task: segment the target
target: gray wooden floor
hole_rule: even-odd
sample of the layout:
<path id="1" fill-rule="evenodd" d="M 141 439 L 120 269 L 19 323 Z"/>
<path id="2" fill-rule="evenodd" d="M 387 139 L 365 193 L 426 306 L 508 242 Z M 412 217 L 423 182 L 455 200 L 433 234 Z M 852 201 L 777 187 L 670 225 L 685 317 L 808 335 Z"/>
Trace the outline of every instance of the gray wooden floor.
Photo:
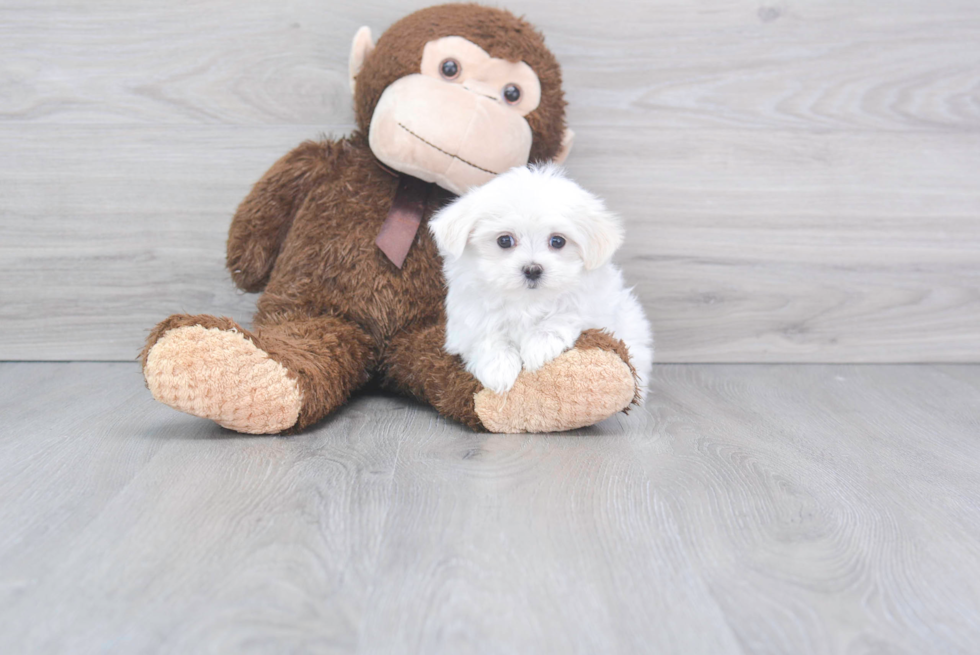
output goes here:
<path id="1" fill-rule="evenodd" d="M 977 653 L 980 623 L 980 365 L 667 365 L 656 367 L 648 409 L 560 437 L 473 434 L 402 398 L 362 397 L 318 429 L 288 439 L 239 436 L 152 402 L 133 363 L 4 363 L 0 373 L 0 653 L 211 653 L 394 652 L 455 653 Z"/>
<path id="2" fill-rule="evenodd" d="M 980 365 L 832 365 L 825 362 L 980 362 L 980 2 L 963 0 L 849 1 L 510 0 L 505 5 L 540 26 L 562 65 L 576 143 L 568 170 L 626 218 L 630 239 L 617 257 L 655 324 L 660 362 L 693 363 L 657 366 L 648 408 L 562 436 L 478 436 L 400 398 L 361 397 L 316 430 L 290 438 L 245 438 L 153 403 L 132 361 L 151 326 L 173 312 L 216 313 L 247 321 L 256 299 L 234 290 L 223 264 L 230 215 L 252 184 L 277 158 L 304 139 L 349 133 L 353 126 L 346 60 L 356 28 L 369 24 L 377 33 L 425 1 L 201 0 L 137 3 L 120 0 L 0 1 L 0 360 L 118 360 L 114 363 L 0 363 L 0 653 L 672 653 L 907 654 L 980 652 Z M 824 362 L 818 365 L 742 364 L 738 362 Z"/>

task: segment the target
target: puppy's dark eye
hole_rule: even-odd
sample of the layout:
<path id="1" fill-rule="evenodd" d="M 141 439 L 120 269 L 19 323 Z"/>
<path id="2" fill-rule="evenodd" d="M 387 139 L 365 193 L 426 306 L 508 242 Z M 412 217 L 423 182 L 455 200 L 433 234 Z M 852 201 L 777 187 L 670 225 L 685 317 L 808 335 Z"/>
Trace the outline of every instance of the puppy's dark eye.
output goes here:
<path id="1" fill-rule="evenodd" d="M 516 104 L 521 99 L 521 90 L 516 84 L 507 84 L 503 90 L 503 95 L 506 101 L 511 104 Z"/>
<path id="2" fill-rule="evenodd" d="M 560 235 L 556 235 L 551 237 L 550 242 L 550 246 L 555 249 L 559 249 L 563 248 L 566 243 L 566 239 Z"/>
<path id="3" fill-rule="evenodd" d="M 498 246 L 503 249 L 509 249 L 515 245 L 515 241 L 513 236 L 509 235 L 503 235 L 497 238 L 497 242 Z"/>
<path id="4" fill-rule="evenodd" d="M 445 59 L 440 66 L 440 71 L 443 77 L 450 80 L 454 79 L 459 75 L 461 67 L 457 61 L 453 59 Z"/>

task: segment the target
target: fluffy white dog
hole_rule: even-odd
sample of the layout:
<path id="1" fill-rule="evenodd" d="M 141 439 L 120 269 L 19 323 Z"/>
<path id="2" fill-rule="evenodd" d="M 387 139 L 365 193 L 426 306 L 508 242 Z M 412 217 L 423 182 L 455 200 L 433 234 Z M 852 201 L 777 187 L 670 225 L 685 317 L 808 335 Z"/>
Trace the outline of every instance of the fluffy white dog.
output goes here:
<path id="1" fill-rule="evenodd" d="M 500 393 L 510 390 L 522 369 L 533 372 L 574 345 L 583 329 L 604 328 L 626 344 L 639 377 L 641 398 L 645 393 L 653 356 L 651 328 L 636 297 L 624 285 L 621 271 L 609 261 L 624 239 L 620 220 L 606 209 L 602 201 L 565 177 L 558 166 L 518 167 L 469 192 L 434 216 L 429 226 L 444 261 L 444 273 L 448 284 L 446 352 L 461 355 L 468 369 L 485 387 Z"/>

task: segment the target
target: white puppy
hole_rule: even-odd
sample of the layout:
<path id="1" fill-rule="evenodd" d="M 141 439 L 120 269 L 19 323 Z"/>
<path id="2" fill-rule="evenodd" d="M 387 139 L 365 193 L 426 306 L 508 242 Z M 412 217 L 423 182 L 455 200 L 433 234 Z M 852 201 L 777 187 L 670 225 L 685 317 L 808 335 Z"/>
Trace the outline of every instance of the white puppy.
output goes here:
<path id="1" fill-rule="evenodd" d="M 516 168 L 469 192 L 434 216 L 429 225 L 444 261 L 444 273 L 448 286 L 446 352 L 461 355 L 468 369 L 485 387 L 500 393 L 510 390 L 522 369 L 533 372 L 574 345 L 582 330 L 593 328 L 605 329 L 625 343 L 640 380 L 641 396 L 645 393 L 653 358 L 651 328 L 636 297 L 624 285 L 621 271 L 608 261 L 624 239 L 619 219 L 607 210 L 602 201 L 565 177 L 559 167 L 549 166 Z"/>

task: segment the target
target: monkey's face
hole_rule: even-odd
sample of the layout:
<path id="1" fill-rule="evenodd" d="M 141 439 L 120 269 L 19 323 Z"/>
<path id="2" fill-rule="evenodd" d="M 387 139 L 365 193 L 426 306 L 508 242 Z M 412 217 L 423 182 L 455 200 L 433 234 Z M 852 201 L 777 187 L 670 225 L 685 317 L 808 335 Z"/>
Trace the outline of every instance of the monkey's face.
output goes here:
<path id="1" fill-rule="evenodd" d="M 374 109 L 369 128 L 369 146 L 379 160 L 394 169 L 437 184 L 458 194 L 487 182 L 499 173 L 528 163 L 533 141 L 532 130 L 525 117 L 537 108 L 541 99 L 541 86 L 538 76 L 526 63 L 494 58 L 473 42 L 458 36 L 448 36 L 429 41 L 424 47 L 419 71 L 399 78 L 384 89 Z"/>

